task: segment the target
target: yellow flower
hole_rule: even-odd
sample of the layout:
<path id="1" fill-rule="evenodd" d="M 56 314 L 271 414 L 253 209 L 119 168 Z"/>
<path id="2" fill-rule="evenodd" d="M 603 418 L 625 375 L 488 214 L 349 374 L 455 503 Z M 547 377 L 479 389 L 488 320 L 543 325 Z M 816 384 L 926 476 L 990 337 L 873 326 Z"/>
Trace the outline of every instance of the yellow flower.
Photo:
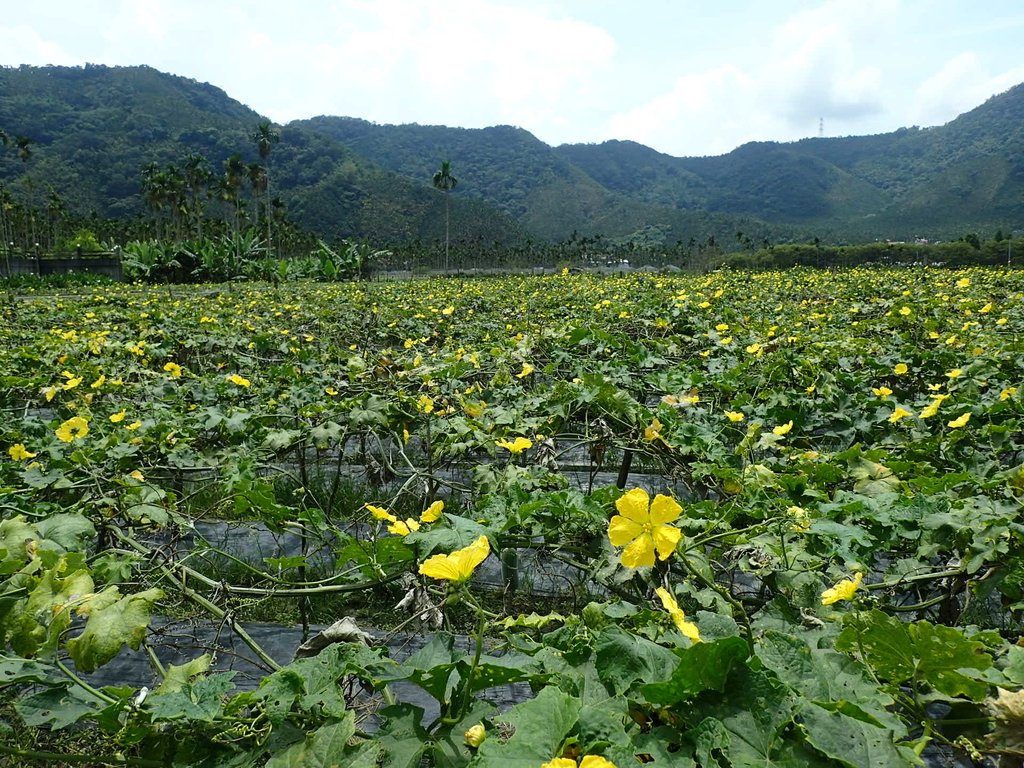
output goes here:
<path id="1" fill-rule="evenodd" d="M 141 421 L 136 420 L 130 424 L 126 425 L 125 429 L 129 431 L 134 431 L 138 429 L 142 425 Z"/>
<path id="2" fill-rule="evenodd" d="M 78 376 L 78 377 L 69 378 L 64 384 L 62 388 L 65 390 L 69 390 L 73 389 L 79 385 L 82 381 L 82 377 Z"/>
<path id="3" fill-rule="evenodd" d="M 894 368 L 894 373 L 897 375 L 903 375 L 907 374 L 909 370 L 908 366 L 904 363 L 897 363 Z"/>
<path id="4" fill-rule="evenodd" d="M 960 288 L 965 288 L 971 286 L 971 280 L 968 276 L 956 281 L 956 286 Z"/>
<path id="5" fill-rule="evenodd" d="M 444 507 L 444 503 L 441 499 L 432 503 L 420 516 L 420 521 L 424 523 L 433 523 L 441 517 Z"/>
<path id="6" fill-rule="evenodd" d="M 787 508 L 786 513 L 793 521 L 791 525 L 791 531 L 799 533 L 803 533 L 808 531 L 810 527 L 809 513 L 803 507 L 793 505 Z"/>
<path id="7" fill-rule="evenodd" d="M 445 309 L 442 310 L 442 315 L 449 316 L 453 314 L 456 308 L 452 305 L 448 305 Z"/>
<path id="8" fill-rule="evenodd" d="M 644 436 L 645 440 L 650 441 L 660 438 L 660 432 L 663 426 L 663 424 L 655 417 L 652 422 L 644 431 Z"/>
<path id="9" fill-rule="evenodd" d="M 509 441 L 505 439 L 500 439 L 495 442 L 496 446 L 507 450 L 513 454 L 519 454 L 533 446 L 533 442 L 527 438 L 521 437 L 516 437 L 514 441 Z"/>
<path id="10" fill-rule="evenodd" d="M 774 434 L 778 436 L 782 436 L 790 432 L 793 426 L 793 421 L 791 420 L 786 423 L 782 425 L 775 426 L 772 430 Z"/>
<path id="11" fill-rule="evenodd" d="M 371 504 L 367 504 L 366 507 L 376 519 L 394 522 L 397 518 L 385 509 Z"/>
<path id="12" fill-rule="evenodd" d="M 251 385 L 251 381 L 243 377 L 238 374 L 232 374 L 226 377 L 228 381 L 240 387 L 245 388 L 249 388 Z"/>
<path id="13" fill-rule="evenodd" d="M 947 378 L 954 379 L 958 378 L 963 374 L 962 369 L 958 368 L 955 368 L 946 373 Z"/>
<path id="14" fill-rule="evenodd" d="M 850 600 L 858 589 L 863 579 L 863 573 L 859 572 L 855 574 L 853 579 L 843 579 L 834 586 L 822 592 L 821 599 L 821 605 L 830 605 L 843 600 Z"/>
<path id="15" fill-rule="evenodd" d="M 335 396 L 338 394 L 338 390 L 333 387 L 329 387 L 324 388 L 325 393 L 330 396 Z"/>
<path id="16" fill-rule="evenodd" d="M 412 518 L 408 518 L 404 521 L 396 520 L 389 525 L 387 529 L 390 533 L 402 536 L 406 536 L 415 531 L 420 530 L 420 523 Z"/>
<path id="17" fill-rule="evenodd" d="M 55 431 L 56 436 L 61 440 L 65 442 L 72 442 L 76 440 L 84 438 L 88 433 L 88 422 L 82 416 L 75 416 L 62 423 Z"/>
<path id="18" fill-rule="evenodd" d="M 515 376 L 518 378 L 523 378 L 531 374 L 535 370 L 533 366 L 526 362 L 524 362 L 522 366 L 522 370 Z"/>
<path id="19" fill-rule="evenodd" d="M 95 381 L 90 384 L 90 388 L 95 389 L 102 387 L 106 380 L 105 375 L 101 374 Z"/>
<path id="20" fill-rule="evenodd" d="M 490 546 L 487 537 L 482 535 L 469 546 L 446 555 L 442 554 L 432 556 L 423 562 L 419 568 L 419 573 L 432 578 L 452 581 L 458 583 L 467 580 L 478 565 L 486 559 L 490 552 Z"/>
<path id="21" fill-rule="evenodd" d="M 745 351 L 750 354 L 758 354 L 762 352 L 762 346 L 756 342 L 749 345 L 745 348 Z"/>
<path id="22" fill-rule="evenodd" d="M 739 422 L 743 421 L 745 417 L 743 413 L 734 411 L 726 410 L 725 413 L 726 417 L 732 422 Z"/>
<path id="23" fill-rule="evenodd" d="M 919 418 L 924 419 L 929 418 L 937 414 L 942 401 L 934 401 L 919 412 Z"/>
<path id="24" fill-rule="evenodd" d="M 635 568 L 654 565 L 656 550 L 659 560 L 665 560 L 674 552 L 682 535 L 680 530 L 667 524 L 679 516 L 682 510 L 680 506 L 674 499 L 660 494 L 651 502 L 648 494 L 643 488 L 635 488 L 620 496 L 616 503 L 616 508 L 620 514 L 613 516 L 608 527 L 608 537 L 614 547 L 625 547 L 622 553 L 622 562 L 626 567 Z"/>
<path id="25" fill-rule="evenodd" d="M 892 394 L 892 390 L 887 387 L 883 385 L 882 387 L 872 388 L 872 392 L 878 397 L 882 399 L 886 399 L 890 395 Z"/>
<path id="26" fill-rule="evenodd" d="M 477 748 L 486 740 L 487 734 L 486 729 L 483 724 L 478 723 L 464 732 L 464 741 L 467 746 Z"/>
<path id="27" fill-rule="evenodd" d="M 970 419 L 970 412 L 965 412 L 960 416 L 948 422 L 948 427 L 952 429 L 960 428 L 966 426 Z"/>
<path id="28" fill-rule="evenodd" d="M 434 401 L 428 394 L 422 394 L 417 401 L 417 408 L 420 412 L 430 414 L 434 409 Z"/>
<path id="29" fill-rule="evenodd" d="M 896 423 L 908 416 L 912 415 L 911 412 L 899 406 L 897 406 L 888 418 L 889 423 Z"/>
<path id="30" fill-rule="evenodd" d="M 899 311 L 899 314 L 903 316 L 909 316 L 912 312 L 911 308 L 907 306 L 902 306 Z"/>
<path id="31" fill-rule="evenodd" d="M 1017 387 L 1009 387 L 1003 389 L 1000 393 L 999 397 L 1000 401 L 1004 401 L 1014 396 L 1017 391 Z"/>
<path id="32" fill-rule="evenodd" d="M 182 374 L 182 369 L 180 365 L 174 362 L 168 362 L 163 366 L 163 370 L 171 375 L 172 378 L 179 378 Z"/>
<path id="33" fill-rule="evenodd" d="M 36 457 L 38 454 L 30 452 L 22 443 L 17 443 L 9 447 L 8 452 L 13 461 L 19 461 Z"/>
<path id="34" fill-rule="evenodd" d="M 577 768 L 577 764 L 575 760 L 568 758 L 555 758 L 541 765 L 541 768 Z"/>
<path id="35" fill-rule="evenodd" d="M 136 469 L 129 473 L 128 476 L 140 482 L 144 482 L 144 475 L 140 470 Z"/>
<path id="36" fill-rule="evenodd" d="M 656 592 L 664 608 L 671 616 L 675 625 L 679 631 L 693 642 L 700 642 L 700 639 L 698 627 L 692 622 L 686 621 L 684 612 L 679 607 L 673 595 L 666 588 L 658 587 Z"/>
<path id="37" fill-rule="evenodd" d="M 120 412 L 110 415 L 109 420 L 113 423 L 119 423 L 125 419 L 126 415 L 126 410 L 121 410 Z"/>

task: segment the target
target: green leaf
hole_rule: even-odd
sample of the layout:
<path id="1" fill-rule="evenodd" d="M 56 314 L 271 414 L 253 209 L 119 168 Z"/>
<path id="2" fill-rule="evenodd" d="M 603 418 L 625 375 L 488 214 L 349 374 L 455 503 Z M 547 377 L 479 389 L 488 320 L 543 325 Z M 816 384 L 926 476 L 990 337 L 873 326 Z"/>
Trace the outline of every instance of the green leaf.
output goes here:
<path id="1" fill-rule="evenodd" d="M 145 591 L 123 597 L 109 605 L 92 607 L 82 634 L 68 641 L 67 649 L 79 670 L 89 673 L 111 660 L 126 643 L 133 649 L 138 649 L 145 636 L 149 621 L 149 609 L 153 603 L 163 597 L 163 592 L 156 587 Z"/>
<path id="2" fill-rule="evenodd" d="M 728 744 L 723 750 L 733 768 L 762 768 L 776 764 L 777 751 L 781 748 L 786 727 L 792 723 L 797 701 L 786 687 L 764 672 L 752 670 L 742 665 L 735 668 L 722 699 L 717 703 L 706 708 L 707 714 L 720 721 L 728 736 Z"/>
<path id="3" fill-rule="evenodd" d="M 145 708 L 154 720 L 178 720 L 212 722 L 221 714 L 226 695 L 236 687 L 233 682 L 234 672 L 224 672 L 183 684 L 178 691 L 151 694 L 145 701 Z"/>
<path id="4" fill-rule="evenodd" d="M 926 683 L 947 696 L 965 696 L 980 702 L 987 696 L 989 684 L 983 675 L 969 675 L 970 670 L 981 672 L 990 668 L 993 662 L 983 643 L 968 639 L 959 629 L 922 621 L 907 624 L 874 608 L 869 614 L 852 614 L 846 618 L 846 625 L 836 642 L 836 649 L 860 654 L 882 679 L 898 684 L 914 680 Z"/>
<path id="5" fill-rule="evenodd" d="M 617 694 L 625 692 L 636 682 L 655 682 L 669 680 L 680 662 L 678 657 L 670 650 L 651 641 L 629 633 L 617 626 L 611 626 L 602 630 L 595 640 L 596 662 L 601 680 Z"/>
<path id="6" fill-rule="evenodd" d="M 706 690 L 722 691 L 732 667 L 748 657 L 747 643 L 738 637 L 728 637 L 714 642 L 699 642 L 688 648 L 675 649 L 675 654 L 680 660 L 670 679 L 664 682 L 644 685 L 639 690 L 648 701 L 656 706 L 669 706 L 691 698 Z"/>
<path id="7" fill-rule="evenodd" d="M 153 693 L 158 694 L 180 691 L 185 684 L 195 677 L 207 672 L 212 662 L 212 655 L 204 654 L 182 665 L 170 665 L 166 670 L 164 679 Z"/>
<path id="8" fill-rule="evenodd" d="M 341 720 L 327 724 L 308 734 L 304 741 L 293 744 L 270 758 L 266 764 L 266 768 L 347 768 L 351 765 L 350 756 L 346 754 L 348 741 L 355 733 L 354 713 L 347 712 Z"/>
<path id="9" fill-rule="evenodd" d="M 844 712 L 860 720 L 892 729 L 902 736 L 906 730 L 890 710 L 894 703 L 893 698 L 879 689 L 869 676 L 868 669 L 850 656 L 830 649 L 812 647 L 798 637 L 769 629 L 758 644 L 757 655 L 760 661 L 784 682 L 808 700 L 821 704 L 832 711 L 841 706 Z"/>
<path id="10" fill-rule="evenodd" d="M 95 528 L 90 520 L 79 514 L 67 513 L 61 513 L 43 519 L 35 523 L 39 538 L 51 541 L 57 544 L 65 551 L 72 551 L 79 550 L 86 541 L 95 537 L 96 533 Z"/>
<path id="11" fill-rule="evenodd" d="M 577 698 L 570 696 L 553 686 L 547 686 L 533 699 L 515 706 L 499 719 L 499 727 L 510 729 L 513 733 L 505 742 L 495 735 L 485 741 L 478 751 L 475 768 L 534 768 L 560 755 L 562 744 L 577 725 L 581 704 Z"/>
<path id="12" fill-rule="evenodd" d="M 850 474 L 855 480 L 854 491 L 869 497 L 875 497 L 897 493 L 900 487 L 900 481 L 888 467 L 860 456 L 849 461 Z"/>
<path id="13" fill-rule="evenodd" d="M 60 729 L 71 725 L 84 718 L 96 715 L 104 704 L 79 686 L 56 686 L 15 701 L 14 707 L 27 726 Z"/>
<path id="14" fill-rule="evenodd" d="M 812 703 L 804 703 L 798 717 L 809 743 L 823 754 L 843 765 L 852 768 L 861 768 L 865 766 L 883 766 L 895 768 L 899 766 L 916 766 L 921 764 L 913 751 L 895 744 L 891 730 L 879 727 L 834 711 L 828 711 Z"/>
<path id="15" fill-rule="evenodd" d="M 384 722 L 375 736 L 384 752 L 383 768 L 417 768 L 420 764 L 423 752 L 429 737 L 421 723 L 424 713 L 423 709 L 408 703 L 400 703 L 383 708 L 376 713 Z"/>

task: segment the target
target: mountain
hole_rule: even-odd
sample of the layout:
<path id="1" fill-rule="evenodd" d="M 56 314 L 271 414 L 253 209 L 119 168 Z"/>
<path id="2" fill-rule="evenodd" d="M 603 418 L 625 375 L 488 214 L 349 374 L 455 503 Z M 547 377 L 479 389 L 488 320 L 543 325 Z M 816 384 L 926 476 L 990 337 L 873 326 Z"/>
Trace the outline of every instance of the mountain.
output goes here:
<path id="1" fill-rule="evenodd" d="M 431 187 L 431 176 L 445 159 L 460 182 L 452 194 L 452 239 L 481 242 L 566 239 L 574 235 L 641 239 L 653 244 L 714 240 L 724 247 L 786 241 L 858 242 L 877 239 L 956 238 L 967 233 L 1019 228 L 1024 218 L 1024 88 L 1021 84 L 940 127 L 903 129 L 882 135 L 748 143 L 721 157 L 679 158 L 627 141 L 549 146 L 521 128 L 507 126 L 473 129 L 412 125 L 381 125 L 350 117 L 325 116 L 287 123 L 269 158 L 270 183 L 294 222 L 322 237 L 366 237 L 384 244 L 443 238 L 443 196 Z M 31 157 L 23 163 L 13 145 L 0 152 L 0 183 L 13 193 L 33 196 L 38 206 L 51 189 L 74 211 L 114 217 L 138 216 L 147 212 L 141 193 L 141 168 L 179 162 L 189 153 L 200 153 L 218 175 L 229 157 L 238 152 L 248 164 L 259 159 L 248 134 L 263 118 L 216 87 L 149 68 L 85 66 L 0 68 L 0 127 L 11 137 L 31 137 Z"/>

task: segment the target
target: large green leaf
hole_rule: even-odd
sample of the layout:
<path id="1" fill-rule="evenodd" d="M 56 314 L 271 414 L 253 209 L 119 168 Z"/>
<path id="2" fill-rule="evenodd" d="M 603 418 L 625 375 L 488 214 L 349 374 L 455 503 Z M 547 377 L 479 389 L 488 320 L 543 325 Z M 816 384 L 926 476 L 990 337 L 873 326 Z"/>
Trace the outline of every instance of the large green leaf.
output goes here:
<path id="1" fill-rule="evenodd" d="M 322 726 L 308 735 L 303 741 L 295 743 L 274 755 L 266 762 L 266 768 L 348 768 L 351 764 L 351 756 L 348 752 L 348 741 L 355 733 L 354 713 L 348 712 L 341 719 Z"/>
<path id="2" fill-rule="evenodd" d="M 880 678 L 894 684 L 900 684 L 914 680 L 928 684 L 936 690 L 949 696 L 965 696 L 980 702 L 987 696 L 989 685 L 984 676 L 969 674 L 972 669 L 981 672 L 990 668 L 993 662 L 983 643 L 968 639 L 960 629 L 922 621 L 908 624 L 875 609 L 868 613 L 850 614 L 845 621 L 846 625 L 836 642 L 837 649 L 860 655 Z"/>
<path id="3" fill-rule="evenodd" d="M 636 683 L 653 683 L 670 679 L 680 660 L 671 650 L 613 625 L 605 628 L 598 635 L 595 641 L 597 670 L 602 680 L 615 693 L 623 693 Z"/>
<path id="4" fill-rule="evenodd" d="M 767 766 L 784 765 L 777 757 L 784 740 L 784 731 L 793 721 L 797 701 L 788 688 L 774 679 L 767 672 L 751 670 L 744 664 L 736 667 L 720 700 L 705 710 L 708 716 L 718 720 L 728 736 L 728 743 L 723 750 L 733 768 L 763 768 Z"/>
<path id="5" fill-rule="evenodd" d="M 641 687 L 641 692 L 648 701 L 656 706 L 668 706 L 692 698 L 706 690 L 722 691 L 731 670 L 749 656 L 746 642 L 737 637 L 727 637 L 714 642 L 699 642 L 689 647 L 675 650 L 675 655 L 679 657 L 679 662 L 670 679 L 664 682 L 647 684 Z"/>
<path id="6" fill-rule="evenodd" d="M 144 639 L 149 622 L 149 612 L 153 603 L 163 597 L 164 592 L 156 587 L 146 591 L 122 597 L 111 604 L 92 608 L 84 630 L 80 635 L 67 641 L 68 650 L 77 667 L 84 672 L 91 672 L 111 660 L 125 644 L 137 650 Z"/>
<path id="7" fill-rule="evenodd" d="M 576 727 L 580 712 L 580 703 L 578 699 L 568 695 L 553 686 L 547 686 L 534 699 L 515 706 L 500 718 L 499 728 L 511 731 L 511 736 L 504 740 L 495 735 L 485 741 L 480 747 L 474 768 L 534 768 L 559 756 L 563 742 Z"/>
<path id="8" fill-rule="evenodd" d="M 798 718 L 809 742 L 813 747 L 839 764 L 853 768 L 863 768 L 867 766 L 885 766 L 889 768 L 920 765 L 919 760 L 912 750 L 895 745 L 891 731 L 835 711 L 829 711 L 811 702 L 803 702 Z"/>
<path id="9" fill-rule="evenodd" d="M 890 695 L 880 690 L 875 682 L 871 680 L 867 668 L 848 655 L 830 649 L 812 647 L 798 637 L 769 629 L 758 643 L 757 658 L 784 682 L 807 699 L 821 704 L 831 710 L 841 707 L 846 713 L 876 725 L 883 725 L 901 734 L 905 734 L 905 728 L 890 710 L 895 702 Z"/>

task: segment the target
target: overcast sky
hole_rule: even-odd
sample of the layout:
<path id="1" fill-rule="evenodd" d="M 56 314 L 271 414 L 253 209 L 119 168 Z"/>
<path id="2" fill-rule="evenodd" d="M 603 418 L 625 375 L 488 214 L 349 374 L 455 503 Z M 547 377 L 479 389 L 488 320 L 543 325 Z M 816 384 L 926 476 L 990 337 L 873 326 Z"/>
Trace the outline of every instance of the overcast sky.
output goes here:
<path id="1" fill-rule="evenodd" d="M 143 64 L 218 86 L 235 98 L 278 123 L 325 114 L 358 117 L 382 123 L 440 124 L 473 128 L 501 124 L 519 125 L 551 145 L 628 138 L 676 156 L 722 154 L 749 140 L 785 141 L 818 135 L 821 119 L 825 136 L 860 135 L 944 123 L 1024 80 L 1024 2 L 1018 0 L 570 0 L 248 0 L 43 0 L 23 4 L 0 17 L 0 64 Z"/>

